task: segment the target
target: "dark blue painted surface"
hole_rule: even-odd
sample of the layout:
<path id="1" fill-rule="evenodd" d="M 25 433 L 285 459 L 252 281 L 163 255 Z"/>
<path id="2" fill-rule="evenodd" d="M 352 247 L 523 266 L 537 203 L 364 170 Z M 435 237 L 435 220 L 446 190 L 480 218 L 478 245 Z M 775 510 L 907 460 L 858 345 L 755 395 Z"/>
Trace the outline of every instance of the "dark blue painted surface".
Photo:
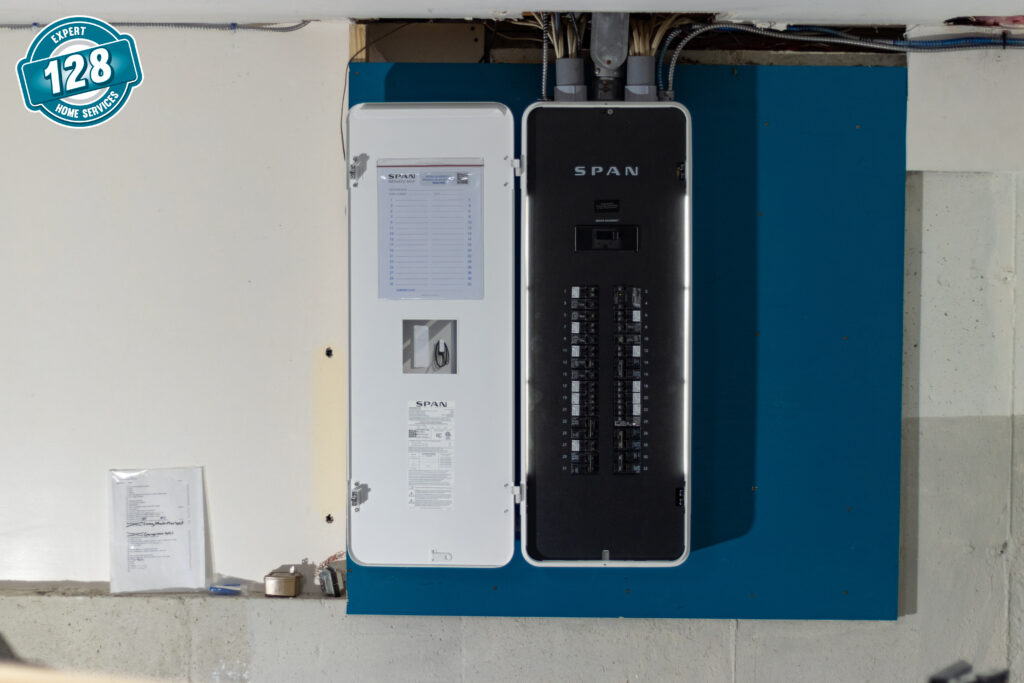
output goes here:
<path id="1" fill-rule="evenodd" d="M 693 115 L 694 296 L 692 509 L 694 550 L 685 565 L 672 569 L 537 569 L 518 554 L 507 567 L 489 570 L 370 568 L 349 564 L 349 613 L 754 618 L 895 619 L 897 612 L 906 73 L 904 68 L 682 66 L 676 90 Z M 519 115 L 539 91 L 539 68 L 531 65 L 360 64 L 352 67 L 350 101 L 501 100 Z"/>

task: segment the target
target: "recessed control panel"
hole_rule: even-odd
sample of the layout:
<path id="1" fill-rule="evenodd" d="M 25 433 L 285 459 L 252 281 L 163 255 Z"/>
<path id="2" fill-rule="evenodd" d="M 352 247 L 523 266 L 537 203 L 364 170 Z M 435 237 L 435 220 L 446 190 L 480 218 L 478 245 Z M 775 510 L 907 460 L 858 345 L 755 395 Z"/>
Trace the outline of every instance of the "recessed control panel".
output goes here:
<path id="1" fill-rule="evenodd" d="M 665 566 L 682 563 L 689 551 L 690 272 L 689 114 L 676 103 L 540 103 L 527 110 L 523 123 L 524 150 L 521 319 L 521 445 L 524 497 L 522 547 L 527 560 L 536 564 Z"/>

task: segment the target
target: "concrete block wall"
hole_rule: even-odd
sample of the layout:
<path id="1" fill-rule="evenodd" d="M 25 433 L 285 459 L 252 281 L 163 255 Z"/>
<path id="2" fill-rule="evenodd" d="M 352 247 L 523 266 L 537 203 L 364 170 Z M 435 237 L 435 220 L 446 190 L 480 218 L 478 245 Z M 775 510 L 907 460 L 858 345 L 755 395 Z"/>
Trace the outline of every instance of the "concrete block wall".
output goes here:
<path id="1" fill-rule="evenodd" d="M 518 679 L 612 681 L 666 680 L 723 681 L 917 681 L 961 657 L 981 669 L 1011 666 L 1014 681 L 1024 682 L 1024 559 L 1019 550 L 1024 534 L 1024 460 L 1014 405 L 1024 405 L 1024 381 L 1015 359 L 1024 342 L 1014 326 L 1024 298 L 1016 296 L 1016 268 L 1024 262 L 1024 175 L 1009 173 L 927 173 L 908 174 L 905 299 L 901 616 L 896 622 L 529 619 L 347 616 L 343 601 L 182 596 L 124 597 L 20 594 L 0 595 L 0 631 L 20 656 L 55 666 L 197 680 L 503 680 Z"/>

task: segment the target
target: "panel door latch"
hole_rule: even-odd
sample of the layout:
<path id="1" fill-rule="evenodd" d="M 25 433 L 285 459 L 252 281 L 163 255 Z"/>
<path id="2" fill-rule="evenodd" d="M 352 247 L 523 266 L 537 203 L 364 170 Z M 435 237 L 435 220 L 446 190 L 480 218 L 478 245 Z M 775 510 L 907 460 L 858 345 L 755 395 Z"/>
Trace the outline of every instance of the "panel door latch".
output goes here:
<path id="1" fill-rule="evenodd" d="M 370 491 L 369 484 L 357 482 L 353 482 L 350 494 L 350 505 L 356 513 L 359 509 L 359 506 L 368 501 L 368 495 Z"/>

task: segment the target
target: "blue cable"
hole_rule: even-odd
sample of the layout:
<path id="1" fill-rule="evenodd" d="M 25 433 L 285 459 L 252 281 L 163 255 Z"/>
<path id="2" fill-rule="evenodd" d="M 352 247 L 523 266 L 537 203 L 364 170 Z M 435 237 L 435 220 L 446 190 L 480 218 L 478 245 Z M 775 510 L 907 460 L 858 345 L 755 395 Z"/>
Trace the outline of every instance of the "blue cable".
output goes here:
<path id="1" fill-rule="evenodd" d="M 1000 39 L 995 39 L 979 37 L 968 37 L 966 38 L 935 40 L 897 40 L 891 41 L 892 45 L 900 47 L 907 47 L 919 49 L 941 49 L 951 47 L 968 47 L 988 45 L 1002 45 L 1011 42 Z"/>
<path id="2" fill-rule="evenodd" d="M 812 32 L 829 34 L 844 38 L 852 38 L 869 42 L 880 42 L 897 47 L 904 47 L 920 49 L 943 49 L 953 47 L 964 47 L 1000 45 L 1017 45 L 1024 44 L 1024 40 L 971 36 L 956 38 L 929 40 L 907 40 L 901 39 L 889 41 L 875 41 L 869 38 L 859 38 L 835 29 L 817 26 L 789 26 L 785 32 Z"/>
<path id="3" fill-rule="evenodd" d="M 786 30 L 789 32 L 796 32 L 811 31 L 821 33 L 831 34 L 839 37 L 848 38 L 850 36 L 837 29 L 832 29 L 824 27 L 812 26 L 789 26 Z"/>

